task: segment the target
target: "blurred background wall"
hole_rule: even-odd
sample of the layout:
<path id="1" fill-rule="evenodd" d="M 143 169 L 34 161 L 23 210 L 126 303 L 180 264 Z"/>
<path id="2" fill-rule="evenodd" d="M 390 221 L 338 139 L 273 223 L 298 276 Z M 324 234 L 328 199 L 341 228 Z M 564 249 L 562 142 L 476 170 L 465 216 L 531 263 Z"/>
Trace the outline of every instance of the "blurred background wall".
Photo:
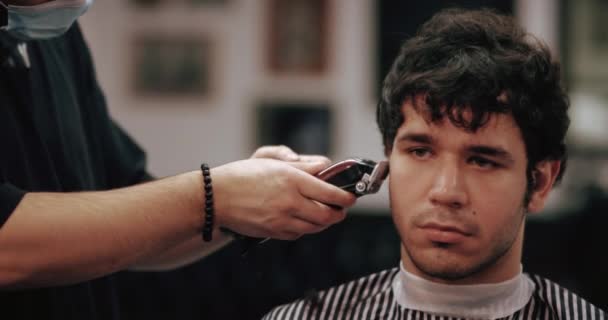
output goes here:
<path id="1" fill-rule="evenodd" d="M 608 224 L 606 216 L 608 179 L 608 2 L 600 0 L 391 1 L 387 0 L 98 0 L 80 21 L 94 57 L 101 86 L 105 91 L 112 116 L 148 151 L 150 172 L 160 177 L 194 169 L 203 161 L 216 165 L 248 157 L 260 144 L 287 144 L 299 152 L 327 154 L 336 161 L 353 155 L 378 160 L 384 157 L 374 115 L 380 84 L 402 41 L 412 35 L 419 25 L 444 6 L 491 7 L 516 16 L 527 29 L 546 42 L 562 63 L 564 79 L 572 100 L 572 125 L 568 139 L 571 152 L 568 170 L 561 186 L 553 193 L 547 212 L 529 219 L 523 263 L 526 270 L 548 276 L 607 309 L 608 261 L 603 234 Z M 286 302 L 310 292 L 397 264 L 399 243 L 389 215 L 386 187 L 380 194 L 362 198 L 346 222 L 319 235 L 307 237 L 293 243 L 272 242 L 242 257 L 238 243 L 201 263 L 168 274 L 122 274 L 124 318 L 229 319 L 255 319 L 275 305 Z"/>

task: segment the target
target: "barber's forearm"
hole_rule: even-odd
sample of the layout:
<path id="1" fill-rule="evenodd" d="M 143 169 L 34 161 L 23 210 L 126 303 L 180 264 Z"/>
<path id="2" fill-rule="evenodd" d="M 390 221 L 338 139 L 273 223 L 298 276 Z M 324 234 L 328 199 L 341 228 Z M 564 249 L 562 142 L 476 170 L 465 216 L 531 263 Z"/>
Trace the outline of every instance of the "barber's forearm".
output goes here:
<path id="1" fill-rule="evenodd" d="M 0 230 L 0 289 L 66 284 L 87 280 L 130 267 L 141 259 L 166 251 L 198 235 L 203 224 L 202 205 L 202 180 L 199 173 L 193 172 L 128 188 L 101 192 L 63 193 L 27 193 L 4 226 Z"/>
<path id="2" fill-rule="evenodd" d="M 232 241 L 232 237 L 216 231 L 211 242 L 204 242 L 200 234 L 196 235 L 192 238 L 160 254 L 155 254 L 149 257 L 145 257 L 137 261 L 130 269 L 134 271 L 167 271 L 182 267 L 195 262 L 215 252 Z"/>

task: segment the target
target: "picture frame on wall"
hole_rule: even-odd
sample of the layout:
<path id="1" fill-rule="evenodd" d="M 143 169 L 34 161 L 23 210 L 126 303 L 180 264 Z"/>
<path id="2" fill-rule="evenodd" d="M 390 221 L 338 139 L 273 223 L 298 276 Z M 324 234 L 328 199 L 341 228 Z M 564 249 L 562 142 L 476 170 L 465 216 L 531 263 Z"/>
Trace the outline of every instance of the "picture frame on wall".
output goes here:
<path id="1" fill-rule="evenodd" d="M 133 45 L 132 79 L 135 96 L 163 96 L 194 97 L 198 98 L 211 96 L 212 91 L 213 77 L 212 66 L 213 54 L 212 41 L 200 35 L 170 35 L 146 34 L 136 36 Z"/>
<path id="2" fill-rule="evenodd" d="M 270 71 L 276 73 L 322 73 L 327 69 L 328 57 L 328 41 L 327 36 L 329 12 L 329 0 L 269 0 L 268 44 L 267 61 Z"/>
<path id="3" fill-rule="evenodd" d="M 256 111 L 256 122 L 254 126 L 257 131 L 256 136 L 255 147 L 266 145 L 286 145 L 296 152 L 302 154 L 321 154 L 326 155 L 331 154 L 333 141 L 332 134 L 332 115 L 330 107 L 326 104 L 318 104 L 291 102 L 263 102 L 258 105 Z"/>

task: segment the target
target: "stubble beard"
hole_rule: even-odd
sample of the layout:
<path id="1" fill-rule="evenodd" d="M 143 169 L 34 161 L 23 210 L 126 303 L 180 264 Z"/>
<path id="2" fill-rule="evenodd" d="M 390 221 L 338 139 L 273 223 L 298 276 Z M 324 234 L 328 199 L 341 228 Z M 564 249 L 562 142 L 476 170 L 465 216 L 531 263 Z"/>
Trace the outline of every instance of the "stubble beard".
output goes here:
<path id="1" fill-rule="evenodd" d="M 506 255 L 513 246 L 517 239 L 518 231 L 524 221 L 525 213 L 522 209 L 519 223 L 516 224 L 514 230 L 510 230 L 502 236 L 498 238 L 492 246 L 491 252 L 478 261 L 470 265 L 459 264 L 455 264 L 443 266 L 441 264 L 437 264 L 435 258 L 421 257 L 412 254 L 412 252 L 406 242 L 402 240 L 402 244 L 404 248 L 404 252 L 417 269 L 428 276 L 432 278 L 448 281 L 456 281 L 472 277 L 483 272 L 497 263 L 500 259 Z M 436 244 L 436 249 L 442 249 L 449 250 L 449 244 Z M 507 234 L 511 234 L 514 236 L 505 239 Z"/>

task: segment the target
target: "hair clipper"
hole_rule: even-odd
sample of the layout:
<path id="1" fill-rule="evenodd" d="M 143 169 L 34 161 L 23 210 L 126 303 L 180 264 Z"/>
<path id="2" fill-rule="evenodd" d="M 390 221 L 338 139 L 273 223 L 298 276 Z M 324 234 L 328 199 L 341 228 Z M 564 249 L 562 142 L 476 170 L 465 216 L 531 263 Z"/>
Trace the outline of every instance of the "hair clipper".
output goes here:
<path id="1" fill-rule="evenodd" d="M 388 175 L 389 170 L 388 161 L 385 160 L 377 162 L 371 160 L 358 158 L 351 158 L 335 163 L 318 173 L 316 177 L 347 191 L 351 192 L 357 197 L 378 192 L 382 184 Z M 232 235 L 242 243 L 243 247 L 243 254 L 246 254 L 249 249 L 253 246 L 270 240 L 272 238 L 255 238 L 244 236 L 224 228 L 221 230 Z"/>

